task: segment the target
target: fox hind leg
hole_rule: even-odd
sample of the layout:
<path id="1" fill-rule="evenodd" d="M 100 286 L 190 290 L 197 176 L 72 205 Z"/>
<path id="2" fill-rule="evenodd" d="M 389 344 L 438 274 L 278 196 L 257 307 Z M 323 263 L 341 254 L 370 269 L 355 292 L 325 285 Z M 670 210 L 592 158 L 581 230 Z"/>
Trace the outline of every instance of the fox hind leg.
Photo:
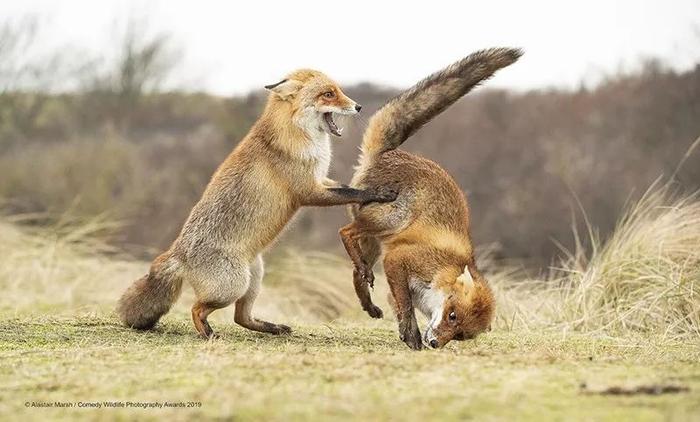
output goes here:
<path id="1" fill-rule="evenodd" d="M 197 300 L 192 308 L 192 320 L 199 335 L 204 338 L 217 337 L 206 319 L 213 311 L 226 307 L 244 295 L 248 289 L 251 273 L 248 265 L 216 249 L 203 247 L 197 250 L 198 254 L 190 258 L 192 265 L 198 271 L 189 273 L 188 280 L 193 288 Z"/>
<path id="2" fill-rule="evenodd" d="M 218 338 L 218 335 L 214 333 L 207 320 L 208 315 L 219 307 L 214 306 L 210 306 L 204 303 L 197 301 L 192 308 L 192 318 L 196 329 L 200 336 L 206 339 L 213 338 Z"/>
<path id="3" fill-rule="evenodd" d="M 372 270 L 377 260 L 381 254 L 381 246 L 378 240 L 374 237 L 362 235 L 356 226 L 356 222 L 342 228 L 339 233 L 347 252 L 354 264 L 353 275 L 353 282 L 356 294 L 364 310 L 373 318 L 382 318 L 383 314 L 382 310 L 372 302 L 371 295 L 369 287 L 373 287 L 374 275 Z"/>
<path id="4" fill-rule="evenodd" d="M 355 269 L 353 272 L 353 281 L 355 290 L 360 300 L 364 310 L 373 318 L 383 318 L 383 311 L 372 302 L 371 295 L 369 287 L 373 287 L 374 276 L 373 272 L 373 268 L 381 253 L 381 246 L 378 240 L 372 237 L 360 238 L 359 244 L 362 254 L 363 260 L 366 264 L 364 275 Z M 373 280 L 368 284 L 367 279 Z"/>
<path id="5" fill-rule="evenodd" d="M 243 296 L 236 300 L 234 320 L 237 324 L 254 331 L 263 332 L 274 334 L 288 334 L 292 331 L 290 327 L 282 324 L 277 324 L 257 319 L 252 316 L 252 311 L 253 305 L 259 293 L 264 272 L 264 267 L 262 258 L 259 254 L 250 266 L 251 275 L 248 289 Z"/>
<path id="6" fill-rule="evenodd" d="M 359 228 L 357 223 L 352 223 L 341 228 L 339 232 L 342 242 L 354 266 L 355 270 L 364 280 L 368 284 L 373 288 L 374 276 L 371 270 L 380 253 L 380 246 L 376 240 L 365 233 Z M 364 242 L 364 248 L 361 246 Z"/>

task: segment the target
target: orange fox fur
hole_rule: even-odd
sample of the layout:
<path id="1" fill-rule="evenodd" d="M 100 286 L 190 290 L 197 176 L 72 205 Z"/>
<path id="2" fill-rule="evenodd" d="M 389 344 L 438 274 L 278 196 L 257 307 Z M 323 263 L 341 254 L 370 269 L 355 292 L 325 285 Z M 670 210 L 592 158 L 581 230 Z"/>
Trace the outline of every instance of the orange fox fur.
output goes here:
<path id="1" fill-rule="evenodd" d="M 369 288 L 374 279 L 372 268 L 383 252 L 383 264 L 390 290 L 390 301 L 394 307 L 399 323 L 400 338 L 411 348 L 421 349 L 425 343 L 435 348 L 442 347 L 451 340 L 470 339 L 489 328 L 494 314 L 494 297 L 489 285 L 477 268 L 469 229 L 470 219 L 466 198 L 452 177 L 437 164 L 427 159 L 395 149 L 418 129 L 499 69 L 515 62 L 522 53 L 516 49 L 497 48 L 476 52 L 425 79 L 386 104 L 371 119 L 363 138 L 362 151 L 351 185 L 359 189 L 370 189 L 381 186 L 391 186 L 400 192 L 393 203 L 349 206 L 353 222 L 340 230 L 341 239 L 354 265 L 353 279 L 356 292 L 363 308 L 373 317 L 382 318 L 382 310 L 372 303 Z M 418 308 L 430 320 L 422 338 L 417 325 L 414 308 Z"/>
<path id="2" fill-rule="evenodd" d="M 192 309 L 192 318 L 196 329 L 203 338 L 214 335 L 206 317 L 213 311 L 235 303 L 235 322 L 249 329 L 276 334 L 290 332 L 289 326 L 259 320 L 252 316 L 252 306 L 259 292 L 263 271 L 262 253 L 274 240 L 301 206 L 326 206 L 394 200 L 395 193 L 383 190 L 359 190 L 340 185 L 326 177 L 331 160 L 330 135 L 340 136 L 342 131 L 333 120 L 333 114 L 356 114 L 361 107 L 344 94 L 337 84 L 319 71 L 300 70 L 290 74 L 283 81 L 266 87 L 271 91 L 264 112 L 245 137 L 216 171 L 201 198 L 192 210 L 179 235 L 170 248 L 153 261 L 149 273 L 131 285 L 119 300 L 117 311 L 125 325 L 139 329 L 151 329 L 178 298 L 184 280 L 193 287 L 197 299 Z"/>

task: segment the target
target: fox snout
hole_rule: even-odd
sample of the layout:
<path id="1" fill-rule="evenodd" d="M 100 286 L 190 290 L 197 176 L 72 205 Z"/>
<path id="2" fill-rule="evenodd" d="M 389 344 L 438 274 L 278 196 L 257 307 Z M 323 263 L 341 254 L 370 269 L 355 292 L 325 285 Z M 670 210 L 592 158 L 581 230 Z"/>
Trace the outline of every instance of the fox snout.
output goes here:
<path id="1" fill-rule="evenodd" d="M 362 106 L 360 104 L 354 103 L 355 104 L 351 106 L 343 109 L 344 113 L 345 114 L 349 114 L 351 115 L 358 114 L 362 108 Z"/>
<path id="2" fill-rule="evenodd" d="M 436 349 L 445 346 L 439 341 L 438 337 L 430 324 L 427 325 L 423 338 L 423 342 L 431 347 L 431 348 Z"/>
<path id="3" fill-rule="evenodd" d="M 348 104 L 340 107 L 334 111 L 340 114 L 354 115 L 360 112 L 362 108 L 362 106 L 354 101 L 348 97 L 345 97 L 344 101 Z"/>

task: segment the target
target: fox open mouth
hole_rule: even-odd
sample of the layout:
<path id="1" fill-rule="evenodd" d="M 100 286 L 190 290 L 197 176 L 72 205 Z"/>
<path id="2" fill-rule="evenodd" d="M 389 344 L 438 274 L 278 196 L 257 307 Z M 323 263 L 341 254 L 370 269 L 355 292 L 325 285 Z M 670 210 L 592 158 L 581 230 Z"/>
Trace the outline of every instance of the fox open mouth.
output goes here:
<path id="1" fill-rule="evenodd" d="M 323 117 L 326 124 L 330 133 L 338 137 L 342 137 L 343 128 L 339 128 L 336 124 L 333 119 L 332 112 L 325 112 L 324 114 L 323 112 Z"/>

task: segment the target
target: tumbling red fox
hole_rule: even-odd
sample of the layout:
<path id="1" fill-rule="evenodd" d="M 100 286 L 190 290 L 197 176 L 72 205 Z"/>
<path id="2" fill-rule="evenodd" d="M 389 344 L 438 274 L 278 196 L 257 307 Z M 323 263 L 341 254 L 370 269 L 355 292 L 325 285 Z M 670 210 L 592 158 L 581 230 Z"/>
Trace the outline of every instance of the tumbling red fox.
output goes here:
<path id="1" fill-rule="evenodd" d="M 124 325 L 138 329 L 151 329 L 179 297 L 183 280 L 193 287 L 197 300 L 192 309 L 192 317 L 197 333 L 206 338 L 215 335 L 206 318 L 212 311 L 235 303 L 235 322 L 248 329 L 275 334 L 291 332 L 288 326 L 260 320 L 252 317 L 252 308 L 259 291 L 263 272 L 262 252 L 270 245 L 301 206 L 328 206 L 355 203 L 384 202 L 394 200 L 397 193 L 382 188 L 362 190 L 342 186 L 326 177 L 331 159 L 330 135 L 341 136 L 342 130 L 336 124 L 332 116 L 357 114 L 362 107 L 346 96 L 337 84 L 319 71 L 299 69 L 277 84 L 266 86 L 271 92 L 264 112 L 247 135 L 216 171 L 201 198 L 192 210 L 178 237 L 169 249 L 154 260 L 148 274 L 131 285 L 119 300 L 117 311 Z"/>
<path id="2" fill-rule="evenodd" d="M 348 206 L 353 222 L 340 230 L 341 239 L 354 265 L 353 280 L 356 292 L 364 310 L 373 318 L 382 318 L 382 311 L 372 302 L 369 289 L 374 279 L 372 268 L 383 252 L 383 264 L 390 290 L 390 299 L 398 320 L 400 338 L 412 349 L 423 349 L 423 341 L 434 348 L 441 348 L 450 341 L 470 339 L 489 329 L 493 318 L 495 305 L 492 291 L 476 265 L 469 227 L 470 221 L 466 198 L 454 179 L 437 164 L 430 160 L 396 149 L 409 137 L 425 124 L 498 70 L 515 62 L 522 54 L 520 49 L 496 48 L 476 52 L 425 79 L 387 103 L 371 119 L 363 139 L 361 155 L 351 185 L 358 189 L 375 189 L 382 186 L 391 186 L 399 191 L 397 199 L 391 203 Z M 414 306 L 430 320 L 422 338 L 416 321 Z"/>

